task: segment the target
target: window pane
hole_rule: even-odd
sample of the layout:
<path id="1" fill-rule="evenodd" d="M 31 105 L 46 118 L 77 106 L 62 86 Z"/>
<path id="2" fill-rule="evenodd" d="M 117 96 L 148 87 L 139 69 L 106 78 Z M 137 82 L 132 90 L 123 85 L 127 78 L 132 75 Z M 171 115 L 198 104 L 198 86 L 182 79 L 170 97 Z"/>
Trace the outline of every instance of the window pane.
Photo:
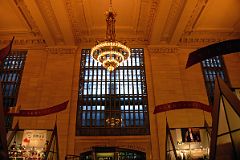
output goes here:
<path id="1" fill-rule="evenodd" d="M 147 106 L 146 82 L 145 77 L 144 58 L 143 49 L 132 49 L 132 54 L 130 59 L 119 66 L 115 71 L 111 72 L 108 71 L 100 65 L 96 64 L 90 56 L 90 50 L 85 48 L 82 52 L 80 70 L 85 74 L 80 74 L 79 83 L 79 92 L 77 126 L 77 135 L 136 135 L 134 134 L 142 135 L 149 134 L 148 118 L 143 115 L 148 113 L 148 109 L 142 105 Z M 128 130 L 119 132 L 119 129 L 123 129 L 125 128 Z M 134 129 L 138 127 L 138 130 Z M 111 133 L 107 130 L 111 130 Z"/>
<path id="2" fill-rule="evenodd" d="M 28 51 L 12 51 L 5 59 L 3 63 L 1 63 L 0 70 L 0 75 L 2 83 L 3 95 L 3 105 L 6 110 L 9 107 L 15 107 L 17 100 L 18 95 L 18 91 L 20 87 L 21 79 L 27 52 Z M 6 117 L 6 121 L 5 123 L 7 128 L 11 128 L 12 120 L 12 118 L 10 117 Z"/>
<path id="3" fill-rule="evenodd" d="M 214 86 L 214 82 L 217 75 L 219 75 L 224 81 L 228 83 L 228 76 L 226 74 L 223 58 L 220 56 L 215 56 L 217 57 L 210 58 L 203 61 L 202 62 L 202 69 L 205 81 L 205 84 L 209 99 L 209 101 L 212 105 L 213 104 L 213 100 L 214 96 L 213 97 Z"/>

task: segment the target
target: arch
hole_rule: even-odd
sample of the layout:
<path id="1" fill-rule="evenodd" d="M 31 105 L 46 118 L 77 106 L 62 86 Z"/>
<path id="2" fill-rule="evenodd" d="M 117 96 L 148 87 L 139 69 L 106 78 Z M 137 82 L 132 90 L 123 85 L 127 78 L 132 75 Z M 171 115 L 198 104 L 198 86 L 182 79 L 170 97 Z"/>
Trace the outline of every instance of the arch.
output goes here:
<path id="1" fill-rule="evenodd" d="M 217 43 L 212 44 L 201 48 L 194 51 L 190 53 L 187 61 L 186 68 L 188 68 L 195 64 L 200 62 L 206 59 L 211 58 L 217 56 L 228 54 L 236 52 L 240 52 L 240 39 L 235 39 L 233 40 L 229 40 Z"/>
<path id="2" fill-rule="evenodd" d="M 173 102 L 160 105 L 156 106 L 154 112 L 154 114 L 162 112 L 171 111 L 169 110 L 184 109 L 199 109 L 203 110 L 207 112 L 211 112 L 212 111 L 212 107 L 208 105 L 204 104 L 200 102 L 194 101 L 176 101 L 178 102 Z"/>
<path id="3" fill-rule="evenodd" d="M 135 158 L 138 160 L 146 160 L 146 153 L 144 152 L 132 149 L 123 148 L 119 147 L 110 147 L 102 146 L 104 147 L 97 146 L 99 147 L 92 147 L 92 149 L 88 151 L 81 153 L 80 156 L 81 158 L 90 157 L 94 159 L 98 159 L 103 156 L 107 156 L 104 158 L 115 159 L 124 159 L 129 160 Z"/>

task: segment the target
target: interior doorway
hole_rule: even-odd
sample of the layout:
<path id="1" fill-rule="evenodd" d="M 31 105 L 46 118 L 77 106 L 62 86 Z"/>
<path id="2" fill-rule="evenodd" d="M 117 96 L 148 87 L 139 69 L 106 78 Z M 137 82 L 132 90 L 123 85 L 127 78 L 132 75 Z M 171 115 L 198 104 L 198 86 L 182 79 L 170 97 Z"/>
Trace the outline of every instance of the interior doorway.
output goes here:
<path id="1" fill-rule="evenodd" d="M 143 152 L 138 151 L 134 150 L 127 149 L 115 147 L 93 147 L 92 150 L 87 152 L 81 153 L 80 158 L 81 156 L 81 160 L 146 160 L 146 154 Z"/>

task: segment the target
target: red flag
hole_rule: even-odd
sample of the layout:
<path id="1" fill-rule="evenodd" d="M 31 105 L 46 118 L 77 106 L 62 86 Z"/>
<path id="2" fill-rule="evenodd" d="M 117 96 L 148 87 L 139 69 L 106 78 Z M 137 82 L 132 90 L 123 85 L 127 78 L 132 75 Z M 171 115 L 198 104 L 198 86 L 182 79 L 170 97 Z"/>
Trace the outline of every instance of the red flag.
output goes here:
<path id="1" fill-rule="evenodd" d="M 4 60 L 6 57 L 10 52 L 12 47 L 12 42 L 13 44 L 14 37 L 13 37 L 10 43 L 4 48 L 0 50 L 0 62 L 4 61 Z"/>
<path id="2" fill-rule="evenodd" d="M 9 112 L 5 113 L 6 115 L 15 116 L 33 117 L 39 116 L 43 116 L 59 112 L 65 110 L 67 107 L 69 101 L 70 100 L 66 101 L 60 104 L 47 108 L 32 110 L 19 110 L 19 112 Z"/>

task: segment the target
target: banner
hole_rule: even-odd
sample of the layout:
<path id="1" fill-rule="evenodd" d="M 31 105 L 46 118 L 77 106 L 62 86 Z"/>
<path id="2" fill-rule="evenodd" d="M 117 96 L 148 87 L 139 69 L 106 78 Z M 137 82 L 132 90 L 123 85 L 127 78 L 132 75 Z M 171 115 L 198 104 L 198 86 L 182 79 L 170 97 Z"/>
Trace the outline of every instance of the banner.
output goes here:
<path id="1" fill-rule="evenodd" d="M 62 111 L 66 109 L 69 101 L 66 101 L 62 103 L 54 106 L 52 107 L 42 109 L 30 110 L 20 110 L 18 109 L 22 107 L 17 108 L 13 109 L 9 110 L 11 111 L 6 112 L 6 115 L 15 116 L 33 117 L 39 116 L 43 116 L 55 113 Z"/>
<path id="2" fill-rule="evenodd" d="M 22 141 L 22 145 L 28 148 L 34 147 L 35 148 L 44 148 L 45 142 L 46 144 L 47 136 L 47 130 L 24 130 Z"/>
<path id="3" fill-rule="evenodd" d="M 162 112 L 171 111 L 169 110 L 184 109 L 199 109 L 203 110 L 207 112 L 211 112 L 212 108 L 208 105 L 198 102 L 194 101 L 176 101 L 178 102 L 173 102 L 160 105 L 156 106 L 154 110 L 154 114 Z"/>

